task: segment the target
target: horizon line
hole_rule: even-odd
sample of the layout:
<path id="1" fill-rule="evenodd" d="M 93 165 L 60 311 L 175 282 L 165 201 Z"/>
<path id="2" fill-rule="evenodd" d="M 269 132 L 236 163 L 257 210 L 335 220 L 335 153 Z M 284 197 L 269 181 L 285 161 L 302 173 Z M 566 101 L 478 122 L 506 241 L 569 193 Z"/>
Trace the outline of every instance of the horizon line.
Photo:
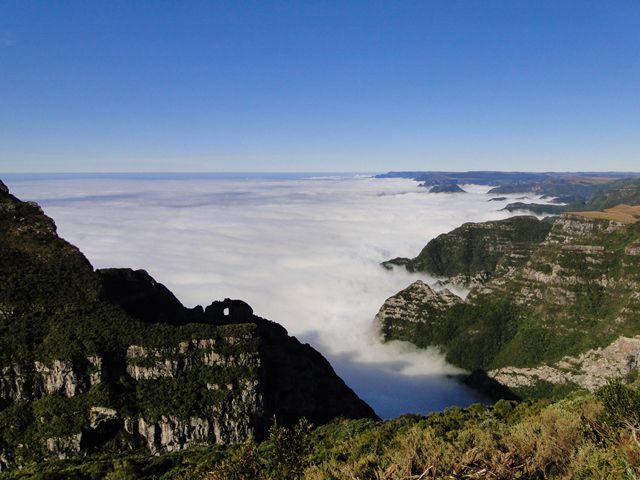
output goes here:
<path id="1" fill-rule="evenodd" d="M 395 174 L 428 173 L 520 173 L 553 174 L 626 174 L 640 175 L 640 171 L 626 170 L 508 170 L 485 169 L 463 170 L 395 169 L 393 170 L 365 171 L 317 171 L 311 170 L 305 171 L 301 170 L 281 171 L 241 170 L 207 171 L 187 170 L 183 171 L 171 170 L 125 171 L 12 171 L 0 172 L 0 176 L 7 176 L 72 175 L 76 176 L 83 175 L 208 175 L 298 175 L 302 174 L 309 175 L 375 175 L 397 173 Z"/>

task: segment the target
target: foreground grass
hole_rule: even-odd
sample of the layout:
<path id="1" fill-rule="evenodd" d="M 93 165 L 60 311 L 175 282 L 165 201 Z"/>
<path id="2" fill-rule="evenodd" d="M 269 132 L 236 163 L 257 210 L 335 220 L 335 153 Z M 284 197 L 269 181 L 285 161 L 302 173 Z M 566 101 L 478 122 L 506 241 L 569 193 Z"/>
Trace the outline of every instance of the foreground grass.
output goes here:
<path id="1" fill-rule="evenodd" d="M 388 480 L 474 478 L 513 479 L 640 479 L 640 389 L 617 383 L 603 388 L 596 395 L 577 393 L 559 401 L 512 402 L 500 401 L 490 408 L 477 404 L 467 409 L 452 408 L 426 417 L 409 415 L 385 422 L 366 420 L 340 420 L 313 430 L 305 421 L 290 429 L 274 426 L 268 440 L 259 444 L 253 442 L 231 447 L 202 447 L 159 457 L 136 455 L 93 457 L 81 461 L 53 462 L 3 474 L 2 478 L 79 479 L 139 479 L 268 480 L 295 479 L 318 480 Z"/>

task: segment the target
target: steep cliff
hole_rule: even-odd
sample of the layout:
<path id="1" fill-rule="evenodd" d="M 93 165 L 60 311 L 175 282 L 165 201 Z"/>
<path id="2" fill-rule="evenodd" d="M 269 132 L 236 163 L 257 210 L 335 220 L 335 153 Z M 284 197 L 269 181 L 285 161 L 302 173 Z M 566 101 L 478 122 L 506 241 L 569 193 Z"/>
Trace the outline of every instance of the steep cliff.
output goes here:
<path id="1" fill-rule="evenodd" d="M 397 258 L 384 262 L 383 265 L 389 268 L 393 265 L 402 265 L 412 272 L 424 272 L 437 277 L 443 277 L 450 283 L 468 286 L 484 282 L 496 272 L 508 269 L 527 261 L 534 245 L 543 241 L 552 226 L 549 220 L 540 220 L 531 216 L 518 216 L 504 220 L 479 223 L 466 223 L 450 232 L 441 235 L 430 241 L 414 259 Z"/>
<path id="2" fill-rule="evenodd" d="M 261 438 L 274 418 L 285 426 L 303 417 L 318 425 L 339 416 L 350 418 L 375 418 L 375 413 L 349 389 L 319 352 L 289 336 L 283 327 L 254 315 L 250 306 L 239 300 L 216 301 L 205 307 L 185 308 L 169 291 L 145 272 L 121 268 L 95 271 L 78 249 L 58 237 L 55 225 L 36 204 L 19 201 L 0 183 L 0 429 L 0 467 L 6 468 L 50 457 L 65 458 L 97 452 L 147 451 L 154 454 L 179 450 L 200 443 L 235 444 L 253 436 Z"/>
<path id="3" fill-rule="evenodd" d="M 435 342 L 439 337 L 439 328 L 446 323 L 448 313 L 451 307 L 462 303 L 461 299 L 446 289 L 436 291 L 422 281 L 418 280 L 405 289 L 387 300 L 376 315 L 376 321 L 383 337 L 388 340 L 393 339 L 420 339 L 420 346 L 427 346 Z"/>
<path id="4" fill-rule="evenodd" d="M 496 268 L 492 274 L 477 282 L 464 302 L 452 302 L 445 308 L 432 294 L 414 290 L 408 300 L 405 290 L 384 303 L 378 318 L 383 338 L 408 340 L 420 346 L 440 345 L 451 362 L 468 369 L 486 369 L 490 375 L 523 394 L 538 394 L 556 387 L 595 389 L 611 378 L 632 375 L 640 358 L 637 336 L 640 332 L 640 223 L 604 218 L 612 212 L 605 212 L 604 217 L 595 219 L 591 214 L 565 214 L 556 219 L 543 241 L 532 244 L 523 261 L 513 263 L 507 268 Z M 423 305 L 420 309 L 408 308 L 415 304 Z M 386 314 L 392 308 L 394 315 Z M 405 303 L 399 306 L 399 298 Z"/>

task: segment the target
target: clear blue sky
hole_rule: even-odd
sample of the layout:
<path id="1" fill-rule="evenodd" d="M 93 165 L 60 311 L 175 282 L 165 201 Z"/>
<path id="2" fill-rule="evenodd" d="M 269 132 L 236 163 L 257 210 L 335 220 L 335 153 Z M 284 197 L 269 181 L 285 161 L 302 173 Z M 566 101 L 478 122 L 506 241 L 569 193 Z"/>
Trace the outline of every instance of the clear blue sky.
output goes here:
<path id="1" fill-rule="evenodd" d="M 640 170 L 640 1 L 629 1 L 319 1 L 271 2 L 39 1 L 0 1 L 0 172 L 67 171 L 383 171 L 395 169 Z"/>

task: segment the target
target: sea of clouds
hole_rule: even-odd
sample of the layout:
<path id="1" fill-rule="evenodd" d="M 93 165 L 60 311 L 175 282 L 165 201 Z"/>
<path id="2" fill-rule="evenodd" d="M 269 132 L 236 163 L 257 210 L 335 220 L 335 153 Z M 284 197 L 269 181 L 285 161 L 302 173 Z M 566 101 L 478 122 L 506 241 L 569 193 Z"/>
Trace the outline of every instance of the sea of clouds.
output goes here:
<path id="1" fill-rule="evenodd" d="M 438 350 L 418 350 L 403 342 L 380 344 L 372 321 L 383 301 L 420 277 L 432 284 L 434 279 L 400 270 L 387 271 L 378 264 L 395 256 L 415 256 L 430 239 L 465 222 L 505 218 L 511 214 L 499 210 L 518 195 L 511 195 L 507 200 L 489 202 L 488 187 L 466 186 L 467 194 L 433 194 L 407 179 L 376 179 L 363 176 L 157 175 L 25 176 L 15 175 L 4 178 L 12 192 L 21 199 L 37 201 L 57 223 L 59 234 L 82 250 L 95 267 L 128 267 L 144 269 L 170 289 L 185 305 L 208 304 L 214 299 L 237 298 L 247 301 L 258 315 L 282 323 L 291 334 L 321 350 L 344 380 L 384 418 L 407 413 L 424 413 L 455 405 L 465 406 L 482 398 L 448 376 L 459 372 L 444 361 Z"/>

